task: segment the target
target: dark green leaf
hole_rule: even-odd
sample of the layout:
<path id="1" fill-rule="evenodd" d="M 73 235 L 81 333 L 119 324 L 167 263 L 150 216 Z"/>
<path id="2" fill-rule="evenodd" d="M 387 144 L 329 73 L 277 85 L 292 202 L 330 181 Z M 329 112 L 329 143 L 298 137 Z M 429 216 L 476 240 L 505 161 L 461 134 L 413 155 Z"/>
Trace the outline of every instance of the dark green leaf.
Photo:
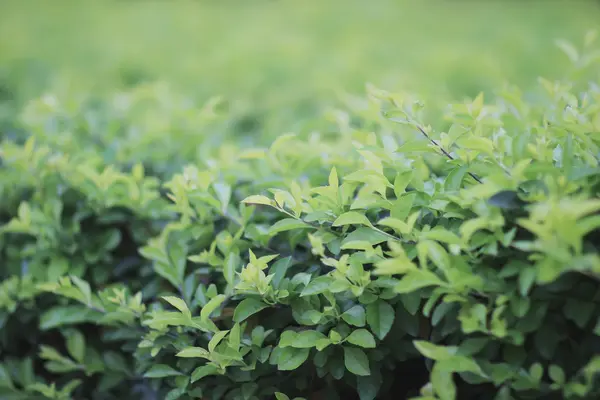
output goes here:
<path id="1" fill-rule="evenodd" d="M 165 364 L 154 364 L 144 375 L 144 377 L 149 378 L 161 378 L 173 376 L 177 376 L 182 375 L 182 373 L 174 369 L 170 366 Z"/>
<path id="2" fill-rule="evenodd" d="M 379 339 L 383 340 L 392 327 L 394 321 L 395 315 L 394 309 L 386 302 L 382 300 L 377 301 L 377 302 L 369 304 L 366 311 L 366 319 L 371 329 Z"/>
<path id="3" fill-rule="evenodd" d="M 268 307 L 268 305 L 259 300 L 252 298 L 246 298 L 239 303 L 235 309 L 233 318 L 234 322 L 240 323 L 245 320 L 252 315 Z"/>
<path id="4" fill-rule="evenodd" d="M 359 376 L 368 376 L 370 373 L 369 361 L 366 355 L 363 350 L 356 348 L 352 347 L 344 346 L 344 363 L 347 370 L 352 373 Z"/>

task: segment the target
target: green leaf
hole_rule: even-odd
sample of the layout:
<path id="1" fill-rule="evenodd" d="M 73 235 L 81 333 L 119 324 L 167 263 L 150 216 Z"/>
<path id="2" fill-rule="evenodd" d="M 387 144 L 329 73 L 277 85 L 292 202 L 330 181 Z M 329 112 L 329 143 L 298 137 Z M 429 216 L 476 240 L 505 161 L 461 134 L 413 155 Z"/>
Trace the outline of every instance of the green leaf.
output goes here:
<path id="1" fill-rule="evenodd" d="M 271 281 L 272 286 L 277 289 L 280 285 L 285 276 L 286 273 L 291 264 L 292 258 L 291 256 L 287 256 L 289 257 L 282 258 L 276 261 L 270 268 L 269 272 L 274 275 Z"/>
<path id="2" fill-rule="evenodd" d="M 210 314 L 215 310 L 225 301 L 226 297 L 225 295 L 218 295 L 214 297 L 201 309 L 200 316 L 202 321 L 206 321 L 210 318 Z"/>
<path id="3" fill-rule="evenodd" d="M 2 364 L 0 364 L 0 388 L 6 388 L 13 389 L 14 387 L 11 377 L 5 366 Z"/>
<path id="4" fill-rule="evenodd" d="M 166 395 L 164 400 L 176 400 L 180 398 L 182 396 L 188 391 L 187 387 L 178 387 L 169 391 Z"/>
<path id="5" fill-rule="evenodd" d="M 389 218 L 384 218 L 378 222 L 378 225 L 390 227 L 401 234 L 405 235 L 411 233 L 412 229 L 407 223 L 399 219 L 395 218 L 387 217 Z"/>
<path id="6" fill-rule="evenodd" d="M 418 244 L 427 244 L 427 252 L 431 260 L 436 266 L 442 270 L 448 270 L 450 267 L 450 259 L 448 254 L 446 250 L 439 243 L 432 241 L 425 241 Z"/>
<path id="7" fill-rule="evenodd" d="M 208 359 L 210 355 L 209 354 L 209 353 L 206 349 L 198 347 L 189 347 L 182 350 L 176 354 L 177 357 L 188 358 L 203 358 Z"/>
<path id="8" fill-rule="evenodd" d="M 328 180 L 329 186 L 337 189 L 339 186 L 339 181 L 337 171 L 335 167 L 334 166 L 331 170 Z"/>
<path id="9" fill-rule="evenodd" d="M 492 206 L 507 210 L 511 210 L 518 209 L 522 208 L 526 203 L 520 199 L 517 192 L 509 190 L 505 190 L 497 193 L 492 196 L 488 199 L 488 204 L 492 205 Z"/>
<path id="10" fill-rule="evenodd" d="M 322 293 L 328 290 L 332 282 L 332 278 L 328 275 L 323 275 L 325 276 L 320 276 L 310 281 L 308 285 L 304 288 L 300 295 L 300 297 L 308 296 Z"/>
<path id="11" fill-rule="evenodd" d="M 234 285 L 235 281 L 236 274 L 241 266 L 241 259 L 238 253 L 232 251 L 227 257 L 224 264 L 223 271 L 223 275 L 229 285 Z"/>
<path id="12" fill-rule="evenodd" d="M 379 373 L 375 374 L 376 371 L 372 371 L 371 375 L 367 376 L 357 376 L 357 391 L 359 395 L 360 400 L 373 400 L 376 398 L 381 386 L 382 382 L 381 376 Z"/>
<path id="13" fill-rule="evenodd" d="M 521 295 L 525 297 L 528 293 L 530 289 L 535 281 L 537 274 L 536 269 L 529 267 L 531 268 L 525 268 L 520 272 L 518 281 L 519 285 L 519 291 Z"/>
<path id="14" fill-rule="evenodd" d="M 66 346 L 69 353 L 77 362 L 82 363 L 85 357 L 85 353 L 86 347 L 85 338 L 82 333 L 76 330 L 71 329 L 65 332 L 66 342 Z"/>
<path id="15" fill-rule="evenodd" d="M 246 198 L 241 202 L 244 203 L 249 204 L 253 204 L 266 205 L 273 206 L 274 204 L 273 200 L 272 200 L 265 196 L 259 195 L 253 195 Z"/>
<path id="16" fill-rule="evenodd" d="M 440 346 L 424 341 L 415 340 L 413 343 L 419 352 L 424 356 L 433 360 L 440 361 L 447 360 L 453 357 L 456 352 L 456 347 L 450 346 Z"/>
<path id="17" fill-rule="evenodd" d="M 349 225 L 363 225 L 371 227 L 372 225 L 366 216 L 358 212 L 354 211 L 350 211 L 341 215 L 334 221 L 333 226 L 335 227 Z"/>
<path id="18" fill-rule="evenodd" d="M 412 179 L 413 175 L 413 170 L 407 170 L 409 171 L 404 171 L 397 174 L 394 183 L 394 192 L 397 198 L 401 197 L 404 192 L 405 194 L 406 188 Z"/>
<path id="19" fill-rule="evenodd" d="M 231 348 L 237 351 L 240 347 L 241 339 L 241 328 L 239 323 L 236 323 L 231 329 L 229 333 L 228 343 Z"/>
<path id="20" fill-rule="evenodd" d="M 454 244 L 458 245 L 462 244 L 462 240 L 454 233 L 450 231 L 443 229 L 437 228 L 439 229 L 434 229 L 424 233 L 421 236 L 421 238 L 426 239 L 433 240 L 449 244 Z"/>
<path id="21" fill-rule="evenodd" d="M 295 335 L 295 340 L 290 344 L 296 348 L 310 348 L 315 347 L 318 341 L 324 339 L 328 338 L 322 333 L 314 330 L 307 330 L 299 332 Z"/>
<path id="22" fill-rule="evenodd" d="M 563 307 L 563 312 L 566 318 L 574 322 L 580 329 L 584 329 L 587 324 L 594 313 L 596 307 L 594 303 L 590 302 L 577 300 L 573 299 L 567 299 Z"/>
<path id="23" fill-rule="evenodd" d="M 292 218 L 287 218 L 282 220 L 277 221 L 269 230 L 269 235 L 274 235 L 286 231 L 298 229 L 302 229 L 313 228 L 307 224 L 300 220 Z"/>
<path id="24" fill-rule="evenodd" d="M 72 275 L 71 279 L 80 290 L 87 305 L 91 305 L 92 303 L 92 296 L 91 289 L 89 283 L 81 279 L 76 276 Z"/>
<path id="25" fill-rule="evenodd" d="M 191 383 L 193 383 L 200 380 L 205 377 L 211 375 L 216 375 L 218 370 L 217 367 L 211 364 L 209 364 L 202 366 L 198 367 L 192 372 L 191 379 Z"/>
<path id="26" fill-rule="evenodd" d="M 278 369 L 282 371 L 289 371 L 297 369 L 301 365 L 306 361 L 311 350 L 307 348 L 299 349 L 291 347 L 287 347 L 282 349 L 281 353 L 278 359 Z"/>
<path id="27" fill-rule="evenodd" d="M 219 331 L 215 333 L 211 339 L 208 344 L 208 351 L 212 353 L 219 344 L 229 332 L 228 330 L 222 330 L 224 331 Z"/>
<path id="28" fill-rule="evenodd" d="M 542 365 L 541 364 L 536 362 L 537 363 L 532 364 L 529 371 L 529 374 L 536 384 L 540 382 L 542 378 L 544 370 Z"/>
<path id="29" fill-rule="evenodd" d="M 278 347 L 282 348 L 291 346 L 293 345 L 295 340 L 296 340 L 297 334 L 295 331 L 291 330 L 286 330 L 280 335 L 280 339 L 279 342 Z"/>
<path id="30" fill-rule="evenodd" d="M 359 327 L 365 326 L 366 316 L 364 308 L 360 305 L 356 305 L 351 308 L 343 313 L 341 316 L 344 321 L 351 325 Z"/>
<path id="31" fill-rule="evenodd" d="M 275 392 L 276 400 L 290 400 L 290 398 L 286 395 L 280 392 Z"/>
<path id="32" fill-rule="evenodd" d="M 359 376 L 366 376 L 370 375 L 370 370 L 369 361 L 367 356 L 362 349 L 352 347 L 344 346 L 344 363 L 347 370 L 352 373 Z"/>
<path id="33" fill-rule="evenodd" d="M 379 300 L 373 303 L 372 303 L 367 306 L 366 315 L 367 322 L 372 330 L 379 339 L 383 340 L 390 330 L 394 322 L 395 314 L 393 307 L 383 300 Z"/>
<path id="34" fill-rule="evenodd" d="M 554 365 L 550 365 L 549 370 L 548 370 L 550 378 L 556 383 L 560 385 L 564 384 L 566 380 L 564 370 L 558 366 L 553 364 Z"/>
<path id="35" fill-rule="evenodd" d="M 216 182 L 218 183 L 213 183 L 213 187 L 218 198 L 221 204 L 221 210 L 226 210 L 231 198 L 232 191 L 230 186 L 226 183 Z"/>
<path id="36" fill-rule="evenodd" d="M 406 219 L 410 213 L 412 209 L 414 202 L 416 198 L 416 192 L 411 192 L 403 195 L 394 201 L 393 202 L 391 210 L 391 218 L 397 219 L 402 221 Z M 409 223 L 409 227 L 411 226 Z M 412 230 L 412 228 L 409 229 Z"/>
<path id="37" fill-rule="evenodd" d="M 352 332 L 346 339 L 349 343 L 365 348 L 375 348 L 376 344 L 375 340 L 373 336 L 370 332 L 365 329 L 359 329 Z"/>
<path id="38" fill-rule="evenodd" d="M 144 375 L 145 378 L 160 378 L 183 375 L 182 373 L 174 369 L 170 366 L 165 364 L 154 364 Z"/>
<path id="39" fill-rule="evenodd" d="M 245 320 L 252 315 L 270 306 L 261 301 L 254 298 L 246 298 L 239 303 L 235 309 L 233 318 L 234 322 L 240 323 Z"/>
<path id="40" fill-rule="evenodd" d="M 183 313 L 191 317 L 191 313 L 189 309 L 184 300 L 174 296 L 162 296 L 163 299 Z"/>
<path id="41" fill-rule="evenodd" d="M 462 185 L 462 182 L 468 170 L 468 166 L 463 165 L 453 169 L 448 175 L 445 180 L 444 184 L 446 191 L 456 191 L 460 189 Z"/>
<path id="42" fill-rule="evenodd" d="M 414 315 L 417 313 L 421 304 L 421 298 L 420 293 L 416 292 L 406 293 L 401 296 L 400 297 L 402 303 L 409 314 Z"/>
<path id="43" fill-rule="evenodd" d="M 454 383 L 452 375 L 452 371 L 444 369 L 441 363 L 436 363 L 433 368 L 431 375 L 431 381 L 432 385 L 440 400 L 456 400 L 456 387 Z"/>
<path id="44" fill-rule="evenodd" d="M 421 269 L 417 269 L 409 272 L 400 280 L 394 290 L 399 293 L 409 293 L 414 292 L 419 289 L 430 286 L 445 286 L 444 282 L 436 275 L 430 271 Z"/>

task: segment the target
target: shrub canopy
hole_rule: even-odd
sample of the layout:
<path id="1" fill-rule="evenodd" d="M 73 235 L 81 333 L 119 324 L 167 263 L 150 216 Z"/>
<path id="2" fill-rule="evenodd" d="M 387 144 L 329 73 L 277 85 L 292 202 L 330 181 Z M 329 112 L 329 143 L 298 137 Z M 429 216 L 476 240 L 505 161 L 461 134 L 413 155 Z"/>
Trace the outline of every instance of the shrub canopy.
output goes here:
<path id="1" fill-rule="evenodd" d="M 365 97 L 344 97 L 344 106 L 311 123 L 307 135 L 282 134 L 266 147 L 235 140 L 227 128 L 227 111 L 218 97 L 197 108 L 159 84 L 142 84 L 123 93 L 80 101 L 47 94 L 26 105 L 0 148 L 0 328 L 0 396 L 4 399 L 244 399 L 333 398 L 449 400 L 454 399 L 594 399 L 600 397 L 600 289 L 600 173 L 600 86 L 584 78 L 599 58 L 588 35 L 584 49 L 562 46 L 574 60 L 566 80 L 541 80 L 538 90 L 525 94 L 513 86 L 499 87 L 493 98 L 478 97 L 440 109 L 430 109 L 408 93 L 387 92 L 369 85 Z"/>

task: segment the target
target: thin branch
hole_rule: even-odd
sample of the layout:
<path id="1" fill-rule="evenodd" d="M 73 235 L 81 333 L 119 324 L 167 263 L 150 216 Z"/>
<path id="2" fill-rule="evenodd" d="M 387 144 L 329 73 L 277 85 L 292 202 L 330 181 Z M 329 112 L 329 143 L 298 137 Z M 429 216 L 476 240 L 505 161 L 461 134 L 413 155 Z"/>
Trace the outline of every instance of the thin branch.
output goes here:
<path id="1" fill-rule="evenodd" d="M 454 157 L 450 154 L 444 149 L 434 140 L 432 139 L 420 125 L 415 123 L 416 128 L 435 146 L 450 160 L 454 160 Z M 481 184 L 483 183 L 480 178 L 479 178 L 474 174 L 470 172 L 467 172 L 471 177 Z"/>

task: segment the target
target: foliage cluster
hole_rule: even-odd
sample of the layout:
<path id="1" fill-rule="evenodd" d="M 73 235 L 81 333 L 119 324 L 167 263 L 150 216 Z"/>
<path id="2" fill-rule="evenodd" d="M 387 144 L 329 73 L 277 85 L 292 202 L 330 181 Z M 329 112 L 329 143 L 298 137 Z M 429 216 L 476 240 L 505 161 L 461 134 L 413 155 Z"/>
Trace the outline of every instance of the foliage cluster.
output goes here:
<path id="1" fill-rule="evenodd" d="M 313 123 L 314 131 L 304 137 L 282 134 L 268 147 L 250 147 L 218 132 L 228 118 L 217 98 L 199 109 L 163 92 L 160 85 L 143 85 L 99 102 L 44 96 L 22 109 L 15 134 L 1 142 L 0 154 L 0 397 L 4 399 L 244 399 L 332 398 L 449 400 L 454 399 L 594 399 L 600 397 L 600 171 L 600 86 L 582 79 L 600 58 L 589 33 L 581 50 L 563 42 L 561 46 L 573 64 L 565 81 L 540 80 L 539 90 L 530 94 L 506 85 L 490 100 L 481 95 L 437 113 L 438 128 L 429 125 L 425 105 L 406 93 L 390 93 L 369 85 L 365 98 L 346 97 L 344 107 Z M 153 141 L 167 128 L 175 133 L 169 140 Z M 189 127 L 202 127 L 213 134 L 199 135 Z M 185 164 L 200 157 L 203 163 Z"/>

